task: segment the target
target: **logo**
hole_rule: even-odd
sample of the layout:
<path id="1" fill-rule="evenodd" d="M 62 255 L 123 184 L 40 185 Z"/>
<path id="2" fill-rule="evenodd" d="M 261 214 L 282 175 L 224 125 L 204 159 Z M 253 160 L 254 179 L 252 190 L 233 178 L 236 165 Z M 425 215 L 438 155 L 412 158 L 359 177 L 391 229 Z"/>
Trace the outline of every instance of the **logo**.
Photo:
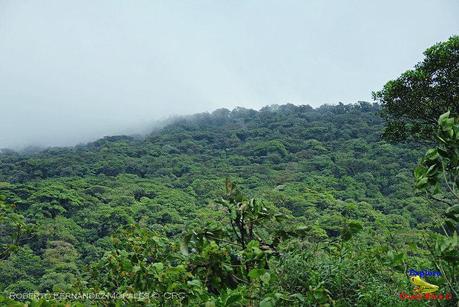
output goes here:
<path id="1" fill-rule="evenodd" d="M 427 293 L 431 293 L 435 292 L 440 288 L 436 285 L 434 285 L 427 282 L 421 279 L 420 276 L 414 276 L 410 278 L 410 282 L 414 285 L 415 285 L 414 292 L 416 293 L 420 293 L 424 294 Z"/>
<path id="2" fill-rule="evenodd" d="M 436 271 L 427 270 L 417 271 L 413 269 L 409 269 L 411 270 L 408 270 L 408 275 L 411 276 L 418 276 L 422 278 L 425 277 L 439 277 L 443 274 L 440 273 L 442 272 Z"/>
<path id="3" fill-rule="evenodd" d="M 440 277 L 442 272 L 426 270 L 418 271 L 411 269 L 408 272 L 410 283 L 414 285 L 413 294 L 411 294 L 404 292 L 400 293 L 400 299 L 405 300 L 452 300 L 452 293 L 441 294 L 443 293 L 438 294 L 434 293 L 440 289 L 437 285 L 425 281 L 422 277 Z"/>

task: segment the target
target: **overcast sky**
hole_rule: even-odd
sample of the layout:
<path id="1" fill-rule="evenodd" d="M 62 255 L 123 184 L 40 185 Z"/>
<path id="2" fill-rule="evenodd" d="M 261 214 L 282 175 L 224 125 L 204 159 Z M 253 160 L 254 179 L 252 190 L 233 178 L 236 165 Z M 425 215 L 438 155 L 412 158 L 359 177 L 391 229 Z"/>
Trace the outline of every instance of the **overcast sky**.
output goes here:
<path id="1" fill-rule="evenodd" d="M 397 76 L 420 60 L 426 48 L 459 32 L 459 0 L 372 0 L 352 1 L 300 0 L 296 1 L 242 0 L 177 1 L 55 0 L 0 0 L 0 147 L 19 147 L 29 145 L 71 145 L 104 136 L 135 131 L 154 120 L 177 114 L 188 114 L 238 106 L 257 108 L 265 105 L 286 103 L 318 105 L 371 99 L 371 91 L 380 89 L 385 82 Z"/>

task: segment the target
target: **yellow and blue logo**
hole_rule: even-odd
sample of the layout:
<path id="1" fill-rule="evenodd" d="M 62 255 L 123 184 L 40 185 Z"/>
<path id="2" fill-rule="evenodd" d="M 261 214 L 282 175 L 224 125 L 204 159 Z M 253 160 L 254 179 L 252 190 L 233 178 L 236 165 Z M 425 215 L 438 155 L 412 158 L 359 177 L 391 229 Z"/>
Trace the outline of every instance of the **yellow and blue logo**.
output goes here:
<path id="1" fill-rule="evenodd" d="M 424 270 L 422 271 L 418 271 L 411 269 L 408 273 L 411 284 L 415 286 L 413 294 L 409 294 L 404 292 L 400 293 L 400 299 L 405 300 L 452 300 L 452 293 L 448 293 L 444 294 L 443 293 L 435 294 L 439 290 L 439 286 L 430 283 L 421 278 L 425 276 L 436 277 L 442 276 L 440 272 Z"/>

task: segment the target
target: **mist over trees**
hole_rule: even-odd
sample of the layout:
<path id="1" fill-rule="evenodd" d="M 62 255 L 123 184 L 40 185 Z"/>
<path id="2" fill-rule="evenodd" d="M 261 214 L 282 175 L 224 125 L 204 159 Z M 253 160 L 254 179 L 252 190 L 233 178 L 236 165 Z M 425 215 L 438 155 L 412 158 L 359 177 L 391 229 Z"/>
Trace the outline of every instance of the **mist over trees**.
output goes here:
<path id="1" fill-rule="evenodd" d="M 25 153 L 6 151 L 0 155 L 0 304 L 18 307 L 31 301 L 38 306 L 92 305 L 173 306 L 402 306 L 415 296 L 430 300 L 412 302 L 421 306 L 435 301 L 440 306 L 457 306 L 459 282 L 459 191 L 459 121 L 457 111 L 458 88 L 456 83 L 459 46 L 455 36 L 425 51 L 426 58 L 411 71 L 388 83 L 375 97 L 382 103 L 361 102 L 353 104 L 324 105 L 318 108 L 289 104 L 268 106 L 257 111 L 243 108 L 227 109 L 180 118 L 143 138 L 112 135 L 84 145 Z M 434 269 L 441 273 L 414 284 L 407 270 Z M 39 298 L 23 297 L 24 293 L 74 294 L 74 299 L 53 297 L 51 303 Z M 423 292 L 429 282 L 439 288 L 435 295 Z M 78 295 L 83 293 L 101 295 L 97 300 Z"/>

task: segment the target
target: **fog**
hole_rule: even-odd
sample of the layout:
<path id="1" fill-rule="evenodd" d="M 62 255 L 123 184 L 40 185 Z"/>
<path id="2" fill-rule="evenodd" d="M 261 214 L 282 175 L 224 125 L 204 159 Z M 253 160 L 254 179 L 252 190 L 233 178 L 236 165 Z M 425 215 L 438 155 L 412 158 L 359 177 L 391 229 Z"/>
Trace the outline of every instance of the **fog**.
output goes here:
<path id="1" fill-rule="evenodd" d="M 422 52 L 431 45 L 459 32 L 459 0 L 324 1 L 212 0 L 172 1 L 60 0 L 12 1 L 0 0 L 0 147 L 18 148 L 30 145 L 53 146 L 73 145 L 108 135 L 140 132 L 157 120 L 171 116 L 236 107 L 260 108 L 265 105 L 286 103 L 318 105 L 326 103 L 370 101 L 371 91 L 380 89 L 384 83 L 410 68 L 422 58 Z"/>

